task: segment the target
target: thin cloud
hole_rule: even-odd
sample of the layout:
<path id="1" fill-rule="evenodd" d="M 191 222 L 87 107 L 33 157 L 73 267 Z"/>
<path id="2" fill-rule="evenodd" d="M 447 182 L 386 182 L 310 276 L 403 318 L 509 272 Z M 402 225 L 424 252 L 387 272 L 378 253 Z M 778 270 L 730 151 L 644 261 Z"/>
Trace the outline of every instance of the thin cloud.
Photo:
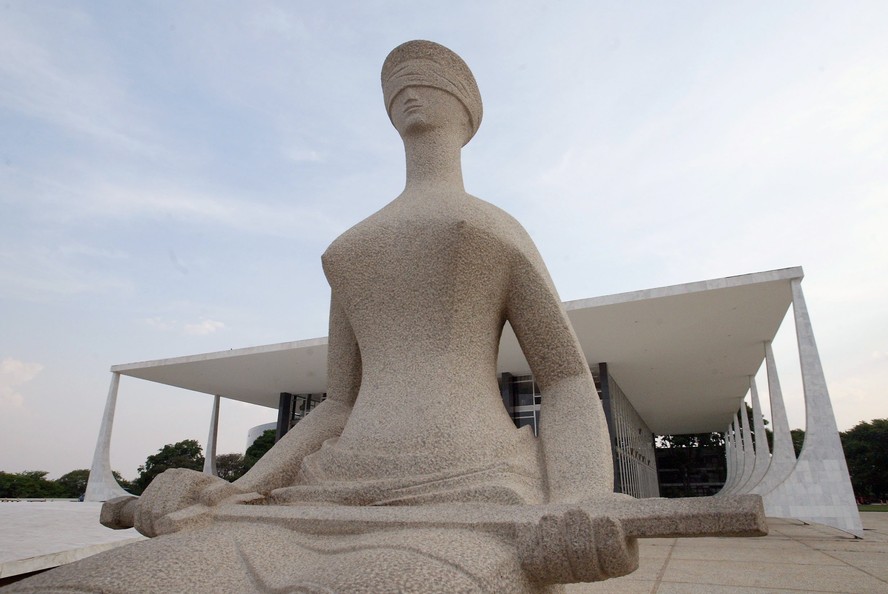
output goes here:
<path id="1" fill-rule="evenodd" d="M 24 409 L 25 396 L 18 389 L 32 380 L 45 368 L 42 364 L 22 361 L 11 357 L 7 357 L 0 361 L 0 410 Z"/>
<path id="2" fill-rule="evenodd" d="M 130 258 L 130 255 L 124 251 L 117 249 L 107 249 L 99 248 L 81 243 L 70 243 L 59 246 L 58 252 L 65 257 L 78 257 L 111 260 L 126 260 Z"/>
<path id="3" fill-rule="evenodd" d="M 17 245 L 10 247 L 0 247 L 0 295 L 8 297 L 31 299 L 51 299 L 78 295 L 129 294 L 133 292 L 133 284 L 131 280 L 103 272 L 89 262 L 75 256 L 77 252 L 32 245 Z"/>
<path id="4" fill-rule="evenodd" d="M 141 320 L 144 324 L 163 332 L 174 332 L 181 333 L 192 336 L 205 336 L 227 328 L 226 324 L 220 321 L 206 318 L 194 323 L 183 323 L 176 320 L 166 319 L 160 316 L 149 317 Z"/>
<path id="5" fill-rule="evenodd" d="M 33 176 L 26 180 L 17 175 L 12 179 L 14 188 L 23 187 L 25 180 L 31 184 L 31 200 L 43 202 L 40 215 L 62 222 L 69 223 L 85 220 L 93 224 L 103 221 L 126 221 L 162 218 L 166 221 L 210 226 L 217 230 L 221 227 L 241 232 L 275 236 L 312 238 L 335 236 L 341 225 L 326 212 L 319 200 L 317 206 L 265 203 L 253 198 L 233 196 L 226 190 L 190 190 L 185 179 L 180 185 L 174 180 L 159 181 L 137 177 L 128 179 L 123 184 L 106 180 L 72 179 L 68 184 L 43 176 Z"/>
<path id="6" fill-rule="evenodd" d="M 7 7 L 0 22 L 0 51 L 6 58 L 0 62 L 0 105 L 29 117 L 46 122 L 80 136 L 92 137 L 97 142 L 141 153 L 158 154 L 159 146 L 151 137 L 150 129 L 134 112 L 133 105 L 137 102 L 126 91 L 123 82 L 114 75 L 114 66 L 107 57 L 114 54 L 96 42 L 103 37 L 97 33 L 89 16 L 69 5 L 57 15 L 58 21 L 49 18 L 44 22 L 66 22 L 66 27 L 39 26 L 31 19 Z M 73 55 L 89 58 L 72 60 Z"/>
<path id="7" fill-rule="evenodd" d="M 292 147 L 294 148 L 288 148 L 283 151 L 283 154 L 286 159 L 298 163 L 320 163 L 325 161 L 325 157 L 320 152 L 310 149 L 298 148 Z"/>
<path id="8" fill-rule="evenodd" d="M 206 319 L 196 324 L 187 324 L 183 327 L 186 334 L 198 336 L 208 335 L 225 328 L 225 324 L 219 321 L 208 319 Z"/>
<path id="9" fill-rule="evenodd" d="M 175 330 L 179 327 L 179 323 L 174 320 L 166 320 L 159 316 L 143 319 L 142 322 L 149 326 L 162 331 L 171 331 Z"/>

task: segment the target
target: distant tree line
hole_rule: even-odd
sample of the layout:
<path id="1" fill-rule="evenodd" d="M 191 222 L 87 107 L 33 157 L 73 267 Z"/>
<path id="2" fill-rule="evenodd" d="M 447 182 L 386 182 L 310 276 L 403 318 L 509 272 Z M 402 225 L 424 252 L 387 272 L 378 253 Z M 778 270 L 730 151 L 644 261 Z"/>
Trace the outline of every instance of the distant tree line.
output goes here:
<path id="1" fill-rule="evenodd" d="M 850 430 L 841 433 L 842 443 L 849 469 L 853 489 L 858 500 L 863 503 L 876 502 L 885 502 L 888 498 L 888 419 L 876 419 L 869 422 L 861 422 Z"/>
<path id="2" fill-rule="evenodd" d="M 34 470 L 12 473 L 0 471 L 0 498 L 80 498 L 85 492 L 90 470 L 79 469 L 66 473 L 56 480 L 47 479 L 48 471 Z M 116 470 L 113 475 L 124 490 L 139 496 L 156 476 L 170 468 L 185 468 L 201 471 L 204 465 L 204 457 L 201 446 L 196 440 L 190 439 L 168 444 L 159 449 L 157 453 L 148 456 L 145 463 L 138 467 L 138 476 L 131 482 L 124 479 Z M 275 430 L 267 430 L 247 450 L 245 454 L 231 453 L 217 456 L 217 475 L 232 482 L 243 475 L 275 444 Z"/>
<path id="3" fill-rule="evenodd" d="M 89 473 L 89 469 L 79 469 L 66 473 L 56 480 L 46 479 L 47 471 L 36 470 L 11 473 L 0 471 L 0 498 L 78 498 L 85 493 Z M 114 476 L 124 489 L 131 491 L 132 487 L 131 483 L 122 478 L 118 472 L 114 471 Z"/>
<path id="4" fill-rule="evenodd" d="M 133 482 L 133 494 L 141 494 L 156 476 L 170 468 L 185 468 L 199 471 L 203 469 L 205 459 L 200 444 L 195 440 L 186 440 L 171 444 L 167 444 L 156 453 L 148 457 L 145 464 L 138 468 L 139 475 Z M 275 443 L 275 429 L 265 431 L 243 454 L 235 453 L 223 454 L 216 457 L 217 475 L 226 480 L 234 481 L 247 472 Z"/>

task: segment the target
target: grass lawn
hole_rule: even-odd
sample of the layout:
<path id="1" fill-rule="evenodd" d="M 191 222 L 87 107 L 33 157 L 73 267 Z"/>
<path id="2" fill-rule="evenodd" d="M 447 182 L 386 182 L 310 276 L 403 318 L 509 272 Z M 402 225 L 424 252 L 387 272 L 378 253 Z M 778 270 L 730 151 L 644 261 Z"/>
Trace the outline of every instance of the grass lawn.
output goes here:
<path id="1" fill-rule="evenodd" d="M 880 504 L 882 505 L 858 505 L 859 511 L 864 512 L 888 512 L 888 505 Z"/>

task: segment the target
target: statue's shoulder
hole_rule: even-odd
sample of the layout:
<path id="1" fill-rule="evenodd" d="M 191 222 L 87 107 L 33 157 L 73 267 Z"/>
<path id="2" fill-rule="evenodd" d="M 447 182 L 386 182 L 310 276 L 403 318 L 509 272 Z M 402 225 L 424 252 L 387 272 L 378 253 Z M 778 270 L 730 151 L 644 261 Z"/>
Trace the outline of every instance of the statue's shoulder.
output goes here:
<path id="1" fill-rule="evenodd" d="M 481 218 L 479 222 L 499 237 L 506 243 L 520 251 L 533 247 L 533 243 L 528 233 L 518 220 L 500 207 L 479 198 L 469 195 Z"/>
<path id="2" fill-rule="evenodd" d="M 346 251 L 359 248 L 361 244 L 369 240 L 368 235 L 372 234 L 373 228 L 377 226 L 386 219 L 386 210 L 391 204 L 368 216 L 343 232 L 333 240 L 322 255 L 322 261 L 326 260 L 333 252 Z"/>

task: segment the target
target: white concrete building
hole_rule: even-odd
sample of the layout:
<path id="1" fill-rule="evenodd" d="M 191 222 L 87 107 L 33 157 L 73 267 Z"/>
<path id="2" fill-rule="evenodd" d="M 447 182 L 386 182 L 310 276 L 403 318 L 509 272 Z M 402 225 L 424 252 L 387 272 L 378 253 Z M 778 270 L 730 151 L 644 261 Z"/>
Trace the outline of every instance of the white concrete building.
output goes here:
<path id="1" fill-rule="evenodd" d="M 728 476 L 721 494 L 757 493 L 763 495 L 767 514 L 824 523 L 860 537 L 862 530 L 802 290 L 803 270 L 796 267 L 573 301 L 564 304 L 597 383 L 611 434 L 616 490 L 640 497 L 658 496 L 653 435 L 717 432 L 726 433 Z M 204 393 L 215 397 L 210 427 L 205 471 L 213 473 L 219 398 L 228 398 L 279 410 L 279 435 L 323 398 L 326 388 L 326 337 L 292 342 L 112 366 L 112 380 L 86 495 L 87 500 L 105 500 L 123 493 L 111 475 L 109 446 L 120 374 Z M 792 304 L 807 411 L 806 442 L 798 461 L 793 453 L 782 396 L 770 345 Z M 504 405 L 518 425 L 538 425 L 541 398 L 513 333 L 507 324 L 501 340 L 498 370 Z M 764 433 L 757 389 L 752 379 L 763 364 L 767 366 L 775 443 L 773 455 L 766 446 L 756 453 L 744 415 L 737 416 L 749 392 L 755 416 L 752 429 Z"/>

